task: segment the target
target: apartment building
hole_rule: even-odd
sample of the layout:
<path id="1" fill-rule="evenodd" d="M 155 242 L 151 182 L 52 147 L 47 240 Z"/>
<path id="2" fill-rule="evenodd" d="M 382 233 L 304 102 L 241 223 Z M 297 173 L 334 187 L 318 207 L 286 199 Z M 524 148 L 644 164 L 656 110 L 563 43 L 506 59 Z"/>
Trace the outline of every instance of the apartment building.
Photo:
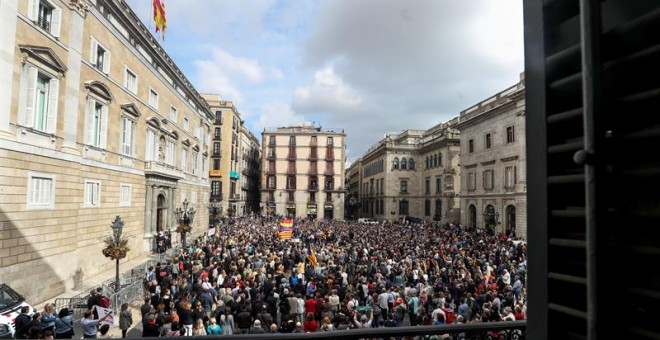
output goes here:
<path id="1" fill-rule="evenodd" d="M 196 90 L 126 3 L 118 0 L 1 0 L 0 5 L 0 97 L 0 153 L 0 266 L 0 278 L 22 292 L 32 304 L 43 301 L 82 283 L 85 278 L 114 268 L 115 264 L 102 255 L 103 238 L 112 234 L 111 223 L 117 215 L 124 220 L 123 235 L 129 239 L 129 259 L 152 251 L 156 232 L 175 229 L 177 224 L 173 212 L 186 199 L 195 210 L 202 210 L 208 198 L 208 153 L 211 110 Z M 206 214 L 196 214 L 192 235 L 205 231 L 208 225 Z"/>
<path id="2" fill-rule="evenodd" d="M 460 161 L 462 174 L 461 195 L 462 221 L 470 227 L 487 227 L 496 231 L 526 237 L 527 232 L 526 197 L 525 98 L 524 73 L 520 75 L 520 82 L 480 102 L 461 112 L 458 127 L 460 131 L 461 147 Z"/>
<path id="3" fill-rule="evenodd" d="M 327 129 L 308 123 L 301 123 L 294 126 L 264 129 L 262 133 L 262 173 L 261 201 L 264 214 L 319 219 L 344 219 L 344 175 L 346 146 L 345 141 L 346 136 L 343 129 Z"/>

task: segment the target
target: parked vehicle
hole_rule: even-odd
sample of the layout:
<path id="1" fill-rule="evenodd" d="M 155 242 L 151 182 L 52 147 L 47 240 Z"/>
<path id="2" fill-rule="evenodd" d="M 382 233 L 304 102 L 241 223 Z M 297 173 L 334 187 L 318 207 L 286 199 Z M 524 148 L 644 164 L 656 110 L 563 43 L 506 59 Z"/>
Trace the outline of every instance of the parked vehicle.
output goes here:
<path id="1" fill-rule="evenodd" d="M 24 306 L 30 306 L 30 315 L 34 314 L 34 308 L 25 302 L 25 298 L 6 284 L 0 284 L 0 339 L 10 339 L 14 337 L 15 329 L 15 319 L 20 313 L 21 308 Z"/>
<path id="2" fill-rule="evenodd" d="M 358 223 L 359 223 L 371 225 L 377 225 L 378 223 L 378 222 L 370 218 L 360 218 L 358 219 Z"/>

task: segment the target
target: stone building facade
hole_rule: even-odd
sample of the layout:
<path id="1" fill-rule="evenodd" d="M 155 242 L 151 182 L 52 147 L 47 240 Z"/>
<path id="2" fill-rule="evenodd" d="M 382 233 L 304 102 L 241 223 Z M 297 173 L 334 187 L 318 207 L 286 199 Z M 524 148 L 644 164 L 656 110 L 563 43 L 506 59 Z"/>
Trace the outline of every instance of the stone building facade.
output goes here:
<path id="1" fill-rule="evenodd" d="M 463 223 L 472 227 L 493 227 L 496 232 L 515 232 L 516 236 L 526 237 L 527 232 L 526 197 L 525 99 L 524 74 L 521 74 L 520 81 L 516 84 L 477 104 L 461 112 L 459 125 L 461 144 L 461 217 Z"/>
<path id="2" fill-rule="evenodd" d="M 345 141 L 346 136 L 343 129 L 324 129 L 307 122 L 294 126 L 266 129 L 262 132 L 261 201 L 264 214 L 319 219 L 344 219 L 344 177 L 346 148 Z"/>
<path id="3" fill-rule="evenodd" d="M 199 212 L 208 200 L 208 152 L 210 121 L 213 117 L 207 104 L 126 3 L 118 0 L 1 0 L 0 5 L 0 104 L 0 264 L 0 277 L 27 297 L 31 303 L 38 303 L 80 284 L 87 278 L 103 271 L 114 269 L 114 263 L 102 256 L 103 238 L 112 234 L 110 225 L 116 215 L 124 219 L 123 235 L 129 239 L 129 259 L 153 250 L 155 233 L 177 228 L 172 211 L 185 199 Z M 206 231 L 208 223 L 207 214 L 196 214 L 192 235 Z"/>
<path id="4" fill-rule="evenodd" d="M 259 212 L 260 195 L 259 190 L 259 164 L 261 151 L 258 139 L 245 125 L 240 112 L 232 102 L 223 100 L 219 94 L 201 94 L 209 104 L 214 115 L 212 130 L 212 139 L 209 174 L 211 183 L 210 205 L 217 210 L 210 210 L 210 214 L 217 218 L 229 215 L 235 216 Z"/>
<path id="5" fill-rule="evenodd" d="M 385 220 L 392 221 L 405 217 L 414 217 L 429 221 L 445 222 L 458 220 L 459 203 L 456 198 L 460 181 L 459 154 L 459 134 L 455 127 L 457 120 L 437 125 L 427 130 L 406 130 L 397 134 L 388 134 L 351 165 L 351 169 L 360 167 L 359 180 L 350 182 L 358 182 L 359 217 L 369 217 L 379 221 Z"/>

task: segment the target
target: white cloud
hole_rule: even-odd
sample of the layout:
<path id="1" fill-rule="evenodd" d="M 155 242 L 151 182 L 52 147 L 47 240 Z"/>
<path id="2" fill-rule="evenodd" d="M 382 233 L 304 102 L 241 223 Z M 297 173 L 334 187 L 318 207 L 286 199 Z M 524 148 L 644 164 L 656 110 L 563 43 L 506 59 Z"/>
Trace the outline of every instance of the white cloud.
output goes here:
<path id="1" fill-rule="evenodd" d="M 241 89 L 247 86 L 261 84 L 270 78 L 281 79 L 282 75 L 281 71 L 275 68 L 265 68 L 260 65 L 259 61 L 235 56 L 223 50 L 214 47 L 210 49 L 210 59 L 194 60 L 193 63 L 196 69 L 196 83 L 202 92 L 218 93 L 228 100 L 241 104 L 245 99 Z"/>
<path id="2" fill-rule="evenodd" d="M 268 128 L 288 126 L 294 123 L 305 121 L 305 116 L 297 114 L 292 111 L 288 103 L 278 102 L 273 103 L 264 103 L 260 108 L 260 113 L 258 121 L 258 125 L 263 128 Z"/>
<path id="3" fill-rule="evenodd" d="M 313 84 L 297 88 L 294 93 L 293 106 L 296 111 L 316 113 L 338 113 L 355 111 L 362 103 L 363 99 L 361 95 L 354 89 L 349 86 L 337 75 L 332 67 L 327 67 L 315 72 Z"/>

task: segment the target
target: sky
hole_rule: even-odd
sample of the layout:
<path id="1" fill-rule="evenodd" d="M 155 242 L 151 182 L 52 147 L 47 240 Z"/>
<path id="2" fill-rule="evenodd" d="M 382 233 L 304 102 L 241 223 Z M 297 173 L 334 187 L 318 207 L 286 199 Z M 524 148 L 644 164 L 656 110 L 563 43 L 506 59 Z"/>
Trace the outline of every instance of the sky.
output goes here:
<path id="1" fill-rule="evenodd" d="M 222 98 L 235 104 L 249 129 L 260 139 L 263 129 L 310 122 L 325 129 L 344 129 L 347 136 L 347 161 L 353 161 L 389 133 L 396 133 L 408 129 L 424 130 L 458 116 L 461 111 L 516 83 L 524 67 L 522 0 L 165 0 L 168 27 L 162 46 L 200 93 L 219 93 Z M 154 31 L 151 0 L 126 0 L 147 27 Z"/>

